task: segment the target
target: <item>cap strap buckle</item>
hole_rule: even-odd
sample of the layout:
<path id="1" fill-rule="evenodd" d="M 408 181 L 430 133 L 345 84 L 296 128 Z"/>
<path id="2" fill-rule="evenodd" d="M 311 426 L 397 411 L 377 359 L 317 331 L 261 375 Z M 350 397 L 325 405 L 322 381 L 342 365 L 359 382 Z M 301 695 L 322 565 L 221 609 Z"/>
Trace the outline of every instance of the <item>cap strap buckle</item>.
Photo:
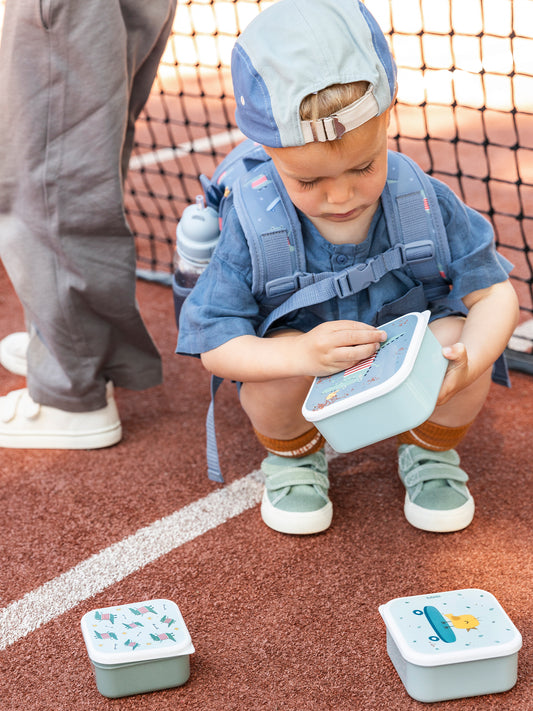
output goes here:
<path id="1" fill-rule="evenodd" d="M 347 132 L 361 125 L 379 113 L 378 105 L 373 93 L 373 88 L 371 84 L 364 95 L 354 102 L 331 116 L 314 120 L 308 120 L 300 122 L 305 143 L 330 141 L 339 139 Z"/>

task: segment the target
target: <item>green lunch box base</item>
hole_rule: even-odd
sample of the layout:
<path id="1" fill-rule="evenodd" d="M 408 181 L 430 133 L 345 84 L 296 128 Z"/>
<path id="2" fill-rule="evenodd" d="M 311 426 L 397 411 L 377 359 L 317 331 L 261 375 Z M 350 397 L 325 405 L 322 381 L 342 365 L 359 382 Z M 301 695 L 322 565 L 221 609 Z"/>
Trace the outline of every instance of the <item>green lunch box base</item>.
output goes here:
<path id="1" fill-rule="evenodd" d="M 395 599 L 378 608 L 386 626 L 388 654 L 408 694 L 420 702 L 434 702 L 504 692 L 512 688 L 517 680 L 518 652 L 522 644 L 522 637 L 494 596 L 484 590 L 468 589 Z"/>
<path id="2" fill-rule="evenodd" d="M 391 635 L 387 631 L 387 652 L 408 694 L 416 700 L 423 702 L 434 702 L 502 692 L 509 690 L 515 685 L 517 678 L 518 653 L 499 658 L 474 661 L 436 667 L 425 667 L 409 663 L 402 657 Z"/>
<path id="3" fill-rule="evenodd" d="M 181 686 L 190 678 L 190 654 L 195 651 L 188 631 L 178 606 L 172 600 L 156 599 L 96 609 L 85 614 L 81 621 L 82 632 L 94 673 L 98 691 L 106 697 L 115 698 Z"/>
<path id="4" fill-rule="evenodd" d="M 314 424 L 334 450 L 340 453 L 351 452 L 414 428 L 426 421 L 433 412 L 448 364 L 442 353 L 441 345 L 427 326 L 429 315 L 428 311 L 422 313 L 414 312 L 383 325 L 388 337 L 374 356 L 344 371 L 328 376 L 315 378 L 302 409 L 303 416 Z"/>
<path id="5" fill-rule="evenodd" d="M 92 662 L 98 691 L 103 695 L 110 698 L 122 697 L 176 687 L 184 684 L 189 679 L 190 673 L 189 654 L 171 658 L 127 664 L 107 665 Z"/>

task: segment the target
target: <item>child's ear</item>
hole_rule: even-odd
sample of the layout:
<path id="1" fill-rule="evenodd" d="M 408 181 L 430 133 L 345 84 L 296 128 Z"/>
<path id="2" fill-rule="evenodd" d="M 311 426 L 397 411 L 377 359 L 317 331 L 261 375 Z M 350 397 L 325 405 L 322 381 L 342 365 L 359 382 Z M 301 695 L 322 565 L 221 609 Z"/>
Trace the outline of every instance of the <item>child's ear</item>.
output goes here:
<path id="1" fill-rule="evenodd" d="M 398 91 L 398 87 L 396 84 L 394 93 L 389 109 L 389 111 L 393 108 L 396 102 L 397 98 Z"/>
<path id="2" fill-rule="evenodd" d="M 386 121 L 386 127 L 387 131 L 390 126 L 391 119 L 392 103 L 387 110 L 382 114 L 382 118 Z"/>

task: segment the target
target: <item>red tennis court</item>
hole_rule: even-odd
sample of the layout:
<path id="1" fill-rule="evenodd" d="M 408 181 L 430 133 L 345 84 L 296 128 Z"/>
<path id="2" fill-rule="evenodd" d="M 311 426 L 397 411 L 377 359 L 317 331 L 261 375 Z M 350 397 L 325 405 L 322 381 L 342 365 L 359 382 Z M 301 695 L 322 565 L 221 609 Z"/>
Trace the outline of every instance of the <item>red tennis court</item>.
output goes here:
<path id="1" fill-rule="evenodd" d="M 139 280 L 138 296 L 142 313 L 163 357 L 164 385 L 142 393 L 116 391 L 124 433 L 121 443 L 107 450 L 81 451 L 2 450 L 0 457 L 0 561 L 0 693 L 5 711 L 119 711 L 185 709 L 192 711 L 348 711 L 386 709 L 401 711 L 429 708 L 408 696 L 386 653 L 385 627 L 377 608 L 393 598 L 468 588 L 486 589 L 497 598 L 523 636 L 516 687 L 505 693 L 437 703 L 431 708 L 455 711 L 522 711 L 531 708 L 533 541 L 531 530 L 533 383 L 531 375 L 513 371 L 510 391 L 494 384 L 487 404 L 459 449 L 477 507 L 474 521 L 464 532 L 432 535 L 410 527 L 403 515 L 404 489 L 396 472 L 396 444 L 390 439 L 351 454 L 331 455 L 330 474 L 334 516 L 331 529 L 317 536 L 291 537 L 269 530 L 260 519 L 262 448 L 256 441 L 231 383 L 224 383 L 217 397 L 218 444 L 227 485 L 216 485 L 206 478 L 205 417 L 209 401 L 209 379 L 198 361 L 174 355 L 176 336 L 171 289 Z M 522 104 L 518 112 L 493 104 L 499 76 L 516 88 L 516 98 L 530 97 L 531 61 L 530 0 L 469 2 L 470 17 L 452 33 L 447 22 L 467 5 L 445 1 L 431 4 L 438 17 L 425 29 L 433 38 L 426 41 L 416 23 L 420 0 L 367 3 L 391 9 L 397 51 L 414 98 L 405 95 L 396 110 L 390 141 L 457 189 L 496 222 L 506 255 L 515 263 L 524 321 L 531 317 L 531 269 L 529 251 L 533 210 L 531 160 L 533 145 L 532 107 Z M 169 274 L 174 228 L 185 204 L 196 193 L 198 171 L 210 172 L 236 136 L 213 148 L 213 137 L 231 130 L 233 117 L 224 64 L 201 72 L 204 100 L 198 98 L 198 73 L 186 64 L 197 50 L 192 39 L 178 59 L 187 71 L 175 79 L 172 51 L 148 107 L 138 126 L 138 149 L 129 179 L 128 203 L 142 267 Z M 165 597 L 178 603 L 194 642 L 190 679 L 183 687 L 112 700 L 97 691 L 80 628 L 80 619 L 89 610 Z M 237 28 L 257 9 L 257 2 L 187 2 L 180 3 L 181 42 L 196 22 L 204 25 L 194 41 L 209 55 L 212 41 L 226 48 L 232 42 L 230 18 L 242 11 Z M 462 103 L 417 103 L 422 71 L 447 88 L 446 51 L 453 46 Z M 0 264 L 0 338 L 24 327 L 22 309 Z M 472 42 L 492 58 L 483 111 L 474 105 L 480 85 L 470 79 L 479 72 L 464 53 Z M 0 393 L 24 386 L 24 379 L 0 369 Z M 210 24 L 215 8 L 228 13 L 217 39 Z M 426 69 L 408 65 L 424 41 Z M 510 27 L 513 33 L 516 66 L 507 66 Z M 154 163 L 143 165 L 140 156 L 154 156 Z M 216 127 L 210 134 L 204 127 L 207 119 Z M 508 25 L 511 6 L 516 27 Z"/>
<path id="2" fill-rule="evenodd" d="M 271 531 L 261 522 L 258 503 L 261 491 L 257 471 L 263 455 L 228 383 L 221 388 L 217 401 L 220 455 L 228 483 L 225 488 L 208 481 L 205 470 L 204 423 L 208 399 L 208 377 L 197 361 L 174 355 L 173 305 L 168 287 L 140 282 L 138 295 L 143 313 L 164 358 L 165 385 L 143 393 L 116 391 L 125 437 L 115 448 L 95 451 L 3 451 L 0 461 L 1 520 L 0 621 L 2 707 L 9 711 L 24 709 L 41 711 L 161 709 L 335 711 L 384 708 L 406 710 L 424 707 L 407 695 L 387 656 L 384 626 L 377 607 L 393 598 L 467 588 L 481 588 L 494 594 L 524 637 L 517 686 L 503 694 L 436 704 L 434 708 L 523 710 L 531 706 L 532 634 L 530 591 L 532 582 L 531 489 L 531 433 L 533 425 L 533 380 L 527 374 L 513 373 L 511 391 L 494 385 L 487 405 L 459 450 L 478 509 L 472 525 L 461 533 L 437 535 L 410 527 L 402 515 L 404 490 L 396 474 L 395 445 L 393 439 L 334 459 L 330 466 L 334 515 L 332 527 L 322 535 L 295 538 Z M 196 648 L 189 681 L 184 687 L 114 700 L 99 695 L 79 627 L 82 615 L 96 608 L 165 597 L 178 603 Z M 0 273 L 0 336 L 22 326 L 22 314 L 3 269 Z M 1 373 L 3 391 L 23 386 L 21 377 Z"/>

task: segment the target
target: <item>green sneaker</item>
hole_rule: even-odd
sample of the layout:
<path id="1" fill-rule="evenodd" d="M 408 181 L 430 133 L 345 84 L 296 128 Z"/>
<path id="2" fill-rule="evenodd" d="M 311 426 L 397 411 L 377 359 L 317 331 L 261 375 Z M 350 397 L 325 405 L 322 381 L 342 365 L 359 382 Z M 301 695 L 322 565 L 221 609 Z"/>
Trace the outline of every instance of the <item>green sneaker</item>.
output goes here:
<path id="1" fill-rule="evenodd" d="M 405 444 L 399 446 L 399 475 L 406 489 L 404 512 L 409 523 L 418 529 L 434 532 L 449 532 L 461 530 L 471 523 L 474 513 L 474 501 L 466 485 L 469 476 L 459 467 L 460 459 L 455 450 L 439 452 L 430 451 L 411 444 Z"/>
<path id="2" fill-rule="evenodd" d="M 329 488 L 328 467 L 324 451 L 320 451 L 301 458 L 287 458 L 269 454 L 260 467 L 265 475 L 265 488 L 261 508 L 261 515 L 265 523 L 271 528 L 279 532 L 290 534 L 314 534 L 326 529 L 330 526 L 332 518 L 332 505 L 327 494 Z"/>

